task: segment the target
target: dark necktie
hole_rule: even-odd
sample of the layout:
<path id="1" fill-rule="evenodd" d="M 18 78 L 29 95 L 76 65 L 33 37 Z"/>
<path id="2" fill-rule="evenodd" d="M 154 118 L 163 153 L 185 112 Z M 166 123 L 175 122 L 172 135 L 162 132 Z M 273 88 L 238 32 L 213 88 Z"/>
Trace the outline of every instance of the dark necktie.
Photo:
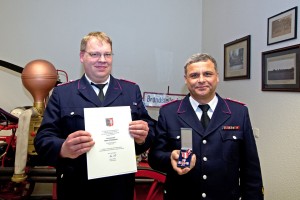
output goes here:
<path id="1" fill-rule="evenodd" d="M 90 83 L 95 86 L 99 89 L 99 91 L 98 96 L 101 102 L 103 102 L 104 98 L 103 88 L 104 88 L 107 83 L 103 84 L 98 84 Z"/>
<path id="2" fill-rule="evenodd" d="M 209 111 L 210 106 L 207 104 L 203 105 L 199 105 L 199 107 L 202 111 L 203 112 L 201 118 L 201 122 L 204 128 L 205 130 L 208 125 L 210 120 L 210 119 L 207 113 L 208 109 Z"/>

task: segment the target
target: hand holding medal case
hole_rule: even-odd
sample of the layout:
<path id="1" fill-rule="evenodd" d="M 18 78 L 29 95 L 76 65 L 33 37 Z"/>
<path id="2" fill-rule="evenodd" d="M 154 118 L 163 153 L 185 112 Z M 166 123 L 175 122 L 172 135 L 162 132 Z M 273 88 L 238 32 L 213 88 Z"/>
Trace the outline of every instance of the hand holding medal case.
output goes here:
<path id="1" fill-rule="evenodd" d="M 181 128 L 181 148 L 179 158 L 177 164 L 177 166 L 181 168 L 190 167 L 192 154 L 192 129 L 190 128 Z"/>

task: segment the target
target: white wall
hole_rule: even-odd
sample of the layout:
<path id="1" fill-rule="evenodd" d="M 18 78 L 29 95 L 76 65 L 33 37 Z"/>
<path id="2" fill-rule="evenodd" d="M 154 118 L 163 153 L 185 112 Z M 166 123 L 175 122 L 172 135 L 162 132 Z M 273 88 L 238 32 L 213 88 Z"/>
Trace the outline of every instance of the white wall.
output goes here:
<path id="1" fill-rule="evenodd" d="M 223 1 L 215 0 L 203 0 L 203 43 L 202 47 L 203 51 L 213 54 L 216 58 L 219 65 L 220 75 L 221 81 L 219 87 L 219 93 L 224 97 L 228 97 L 245 102 L 249 108 L 253 127 L 259 129 L 259 138 L 257 138 L 257 143 L 261 161 L 265 190 L 265 200 L 295 200 L 300 198 L 300 125 L 299 121 L 300 117 L 300 94 L 291 92 L 279 92 L 261 91 L 261 73 L 262 69 L 261 58 L 261 53 L 267 51 L 300 43 L 299 28 L 298 31 L 298 38 L 293 40 L 267 46 L 267 19 L 272 16 L 296 6 L 298 6 L 298 27 L 300 27 L 299 12 L 300 0 L 254 0 L 250 1 L 232 0 Z M 245 36 L 251 34 L 251 78 L 247 80 L 223 81 L 224 61 L 224 44 Z"/>
<path id="2" fill-rule="evenodd" d="M 201 49 L 201 39 L 202 25 L 201 16 L 202 4 L 201 0 L 189 0 L 188 4 L 180 0 L 154 0 L 150 2 L 145 0 L 107 1 L 91 0 L 39 1 L 31 0 L 23 1 L 12 0 L 0 2 L 0 22 L 1 26 L 0 49 L 0 59 L 23 67 L 33 59 L 45 59 L 53 63 L 56 68 L 67 71 L 70 80 L 79 79 L 82 74 L 82 67 L 79 61 L 79 48 L 81 38 L 90 31 L 104 31 L 112 37 L 114 54 L 113 75 L 119 78 L 125 78 L 140 84 L 142 91 L 157 92 L 166 92 L 170 85 L 170 93 L 184 93 L 183 64 L 189 55 Z M 17 106 L 32 105 L 33 100 L 31 96 L 22 85 L 21 76 L 0 68 L 0 89 L 1 93 L 0 106 L 9 111 Z"/>

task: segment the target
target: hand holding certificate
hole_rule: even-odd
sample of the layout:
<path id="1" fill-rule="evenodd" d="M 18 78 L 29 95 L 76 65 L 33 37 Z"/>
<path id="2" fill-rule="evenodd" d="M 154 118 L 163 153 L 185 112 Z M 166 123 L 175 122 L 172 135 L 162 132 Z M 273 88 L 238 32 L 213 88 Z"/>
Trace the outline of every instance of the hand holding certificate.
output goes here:
<path id="1" fill-rule="evenodd" d="M 87 153 L 87 159 L 88 179 L 92 179 L 136 172 L 137 171 L 134 141 L 129 132 L 129 124 L 132 120 L 129 106 L 123 106 L 119 107 L 109 107 L 87 108 L 84 109 L 85 123 L 85 130 L 91 133 L 93 140 L 94 138 L 95 143 L 94 147 Z"/>

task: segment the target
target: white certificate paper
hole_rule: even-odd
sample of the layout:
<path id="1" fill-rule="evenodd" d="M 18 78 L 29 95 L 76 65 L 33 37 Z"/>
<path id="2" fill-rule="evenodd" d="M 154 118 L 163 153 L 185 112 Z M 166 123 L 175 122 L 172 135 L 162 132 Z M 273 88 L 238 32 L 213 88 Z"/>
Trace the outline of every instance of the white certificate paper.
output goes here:
<path id="1" fill-rule="evenodd" d="M 118 175 L 122 174 L 133 173 L 137 171 L 137 167 L 136 160 L 134 140 L 129 133 L 129 124 L 132 120 L 129 106 L 121 106 L 119 107 L 108 107 L 86 108 L 84 110 L 85 126 L 85 130 L 91 133 L 92 137 L 95 142 L 95 144 L 87 154 L 87 160 L 88 180 L 93 179 Z"/>

